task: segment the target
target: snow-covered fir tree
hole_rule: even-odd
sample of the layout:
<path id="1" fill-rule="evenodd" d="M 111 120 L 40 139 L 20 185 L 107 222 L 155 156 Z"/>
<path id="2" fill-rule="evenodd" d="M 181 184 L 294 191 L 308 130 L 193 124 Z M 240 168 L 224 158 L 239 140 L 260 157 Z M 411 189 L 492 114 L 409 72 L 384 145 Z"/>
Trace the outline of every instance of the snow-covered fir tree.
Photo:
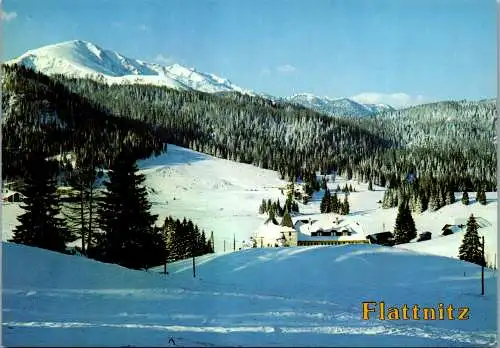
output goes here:
<path id="1" fill-rule="evenodd" d="M 464 191 L 462 197 L 461 202 L 465 205 L 469 205 L 469 196 L 467 191 Z"/>
<path id="2" fill-rule="evenodd" d="M 331 208 L 331 194 L 329 190 L 330 189 L 326 189 L 323 197 L 320 204 L 320 212 L 323 213 L 329 213 Z"/>
<path id="3" fill-rule="evenodd" d="M 56 192 L 55 181 L 54 176 L 55 170 L 53 165 L 45 159 L 46 154 L 33 152 L 34 153 L 27 154 L 24 163 L 26 170 L 25 182 L 20 191 L 26 197 L 21 207 L 25 211 L 17 218 L 20 223 L 14 230 L 11 242 L 50 250 L 60 252 L 65 252 L 66 248 L 66 243 L 74 241 L 77 237 L 69 231 L 65 225 L 62 219 L 58 217 L 60 210 L 60 202 Z"/>
<path id="4" fill-rule="evenodd" d="M 407 201 L 400 203 L 394 229 L 394 239 L 396 244 L 408 243 L 417 236 L 415 224 L 412 216 Z"/>
<path id="5" fill-rule="evenodd" d="M 459 259 L 480 265 L 486 266 L 482 251 L 482 244 L 479 237 L 478 230 L 479 226 L 474 216 L 471 214 L 468 220 L 467 224 L 467 228 L 463 238 L 461 246 L 459 248 Z"/>

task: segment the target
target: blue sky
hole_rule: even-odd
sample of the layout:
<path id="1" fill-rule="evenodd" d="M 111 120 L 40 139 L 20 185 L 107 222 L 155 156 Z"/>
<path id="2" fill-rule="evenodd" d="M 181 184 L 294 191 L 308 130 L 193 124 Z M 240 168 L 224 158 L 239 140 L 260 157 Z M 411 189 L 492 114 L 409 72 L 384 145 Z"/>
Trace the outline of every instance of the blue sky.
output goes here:
<path id="1" fill-rule="evenodd" d="M 117 51 L 129 57 L 168 64 L 175 62 L 224 77 L 245 88 L 282 96 L 303 92 L 332 97 L 357 96 L 362 101 L 402 104 L 445 99 L 476 99 L 496 97 L 496 2 L 491 0 L 209 0 L 4 0 L 2 19 L 4 40 L 3 59 L 9 59 L 20 55 L 27 50 L 49 44 L 76 39 L 90 41 L 104 48 Z"/>

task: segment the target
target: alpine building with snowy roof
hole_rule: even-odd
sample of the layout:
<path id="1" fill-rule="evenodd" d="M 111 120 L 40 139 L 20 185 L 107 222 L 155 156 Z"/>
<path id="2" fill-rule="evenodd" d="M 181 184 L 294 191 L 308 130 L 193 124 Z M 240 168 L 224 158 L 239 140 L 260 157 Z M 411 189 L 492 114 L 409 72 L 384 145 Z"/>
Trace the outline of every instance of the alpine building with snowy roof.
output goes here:
<path id="1" fill-rule="evenodd" d="M 267 221 L 257 229 L 253 237 L 255 247 L 300 246 L 323 245 L 356 244 L 366 244 L 371 242 L 366 237 L 364 230 L 360 224 L 347 216 L 331 213 L 323 214 L 304 215 L 292 217 L 293 228 L 288 227 L 275 224 L 271 221 Z"/>

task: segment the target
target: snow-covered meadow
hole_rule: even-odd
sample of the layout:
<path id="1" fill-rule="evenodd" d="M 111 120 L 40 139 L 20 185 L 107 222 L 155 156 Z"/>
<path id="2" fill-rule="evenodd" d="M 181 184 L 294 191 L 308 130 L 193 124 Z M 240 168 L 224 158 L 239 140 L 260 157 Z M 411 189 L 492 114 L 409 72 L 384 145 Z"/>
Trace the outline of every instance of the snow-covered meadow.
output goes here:
<path id="1" fill-rule="evenodd" d="M 3 267 L 3 344 L 7 346 L 215 346 L 426 346 L 493 346 L 496 341 L 496 272 L 486 270 L 486 296 L 480 296 L 480 267 L 457 260 L 375 245 L 359 245 L 253 249 L 208 255 L 197 258 L 197 277 L 193 279 L 190 259 L 169 265 L 169 276 L 154 272 L 135 271 L 87 259 L 9 243 L 2 243 Z M 384 301 L 387 307 L 404 305 L 437 308 L 439 304 L 470 308 L 468 320 L 457 320 L 458 310 L 453 311 L 454 320 L 378 320 L 378 313 L 372 313 L 369 320 L 362 320 L 362 305 L 364 301 Z"/>
<path id="2" fill-rule="evenodd" d="M 260 228 L 266 217 L 258 215 L 258 207 L 263 199 L 280 199 L 284 204 L 284 197 L 279 189 L 286 187 L 286 182 L 280 179 L 276 172 L 218 158 L 173 145 L 168 145 L 167 153 L 138 162 L 138 166 L 146 177 L 146 184 L 149 190 L 152 204 L 152 212 L 159 215 L 158 223 L 162 224 L 165 217 L 169 215 L 181 219 L 185 217 L 192 220 L 207 232 L 214 231 L 216 252 L 229 251 L 233 250 L 233 239 L 236 238 L 236 250 L 248 242 L 253 233 Z M 465 223 L 470 214 L 474 214 L 483 227 L 479 229 L 479 234 L 485 236 L 487 259 L 498 266 L 497 247 L 497 192 L 487 192 L 487 205 L 483 206 L 475 201 L 475 192 L 469 192 L 470 203 L 467 207 L 460 202 L 461 193 L 456 192 L 456 203 L 444 207 L 435 212 L 425 212 L 421 214 L 413 214 L 418 233 L 428 231 L 432 232 L 432 240 L 398 246 L 407 249 L 456 258 L 462 238 L 463 232 L 444 237 L 440 236 L 442 227 L 446 224 Z M 327 184 L 332 191 L 338 186 L 343 187 L 346 183 L 356 190 L 349 195 L 350 209 L 350 218 L 359 223 L 366 234 L 393 230 L 398 208 L 382 209 L 378 201 L 382 200 L 385 189 L 374 185 L 374 191 L 368 191 L 368 185 L 353 180 L 347 181 L 338 175 L 334 182 Z M 22 211 L 18 204 L 4 204 L 2 216 L 2 240 L 6 241 L 11 237 L 13 228 L 18 224 L 17 217 Z M 298 204 L 302 214 L 319 214 L 319 207 L 324 191 L 315 193 L 309 205 Z"/>

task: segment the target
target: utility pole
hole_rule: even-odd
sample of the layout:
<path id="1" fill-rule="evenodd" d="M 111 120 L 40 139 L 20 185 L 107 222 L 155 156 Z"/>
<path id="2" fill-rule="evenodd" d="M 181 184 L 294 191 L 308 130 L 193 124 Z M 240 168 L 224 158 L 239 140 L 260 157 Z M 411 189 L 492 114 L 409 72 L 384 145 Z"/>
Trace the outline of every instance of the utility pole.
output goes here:
<path id="1" fill-rule="evenodd" d="M 193 277 L 194 279 L 196 275 L 195 264 L 195 257 L 196 253 L 195 252 L 195 241 L 193 236 L 192 241 L 192 251 L 191 249 L 192 255 L 192 259 L 193 273 Z"/>
<path id="2" fill-rule="evenodd" d="M 214 242 L 214 238 L 213 231 L 211 231 L 211 236 L 210 238 L 211 242 L 212 252 L 215 253 Z"/>
<path id="3" fill-rule="evenodd" d="M 164 225 L 163 230 L 163 239 L 165 251 L 164 254 L 164 274 L 168 276 L 167 266 L 171 251 L 170 246 L 170 236 L 171 230 L 170 232 L 170 227 Z"/>
<path id="4" fill-rule="evenodd" d="M 484 295 L 484 272 L 485 254 L 485 245 L 484 236 L 482 236 L 482 261 L 481 278 L 481 295 Z"/>
<path id="5" fill-rule="evenodd" d="M 193 262 L 193 276 L 195 279 L 196 275 L 196 273 L 195 266 L 196 268 L 195 263 L 195 257 L 193 252 L 192 264 Z"/>

